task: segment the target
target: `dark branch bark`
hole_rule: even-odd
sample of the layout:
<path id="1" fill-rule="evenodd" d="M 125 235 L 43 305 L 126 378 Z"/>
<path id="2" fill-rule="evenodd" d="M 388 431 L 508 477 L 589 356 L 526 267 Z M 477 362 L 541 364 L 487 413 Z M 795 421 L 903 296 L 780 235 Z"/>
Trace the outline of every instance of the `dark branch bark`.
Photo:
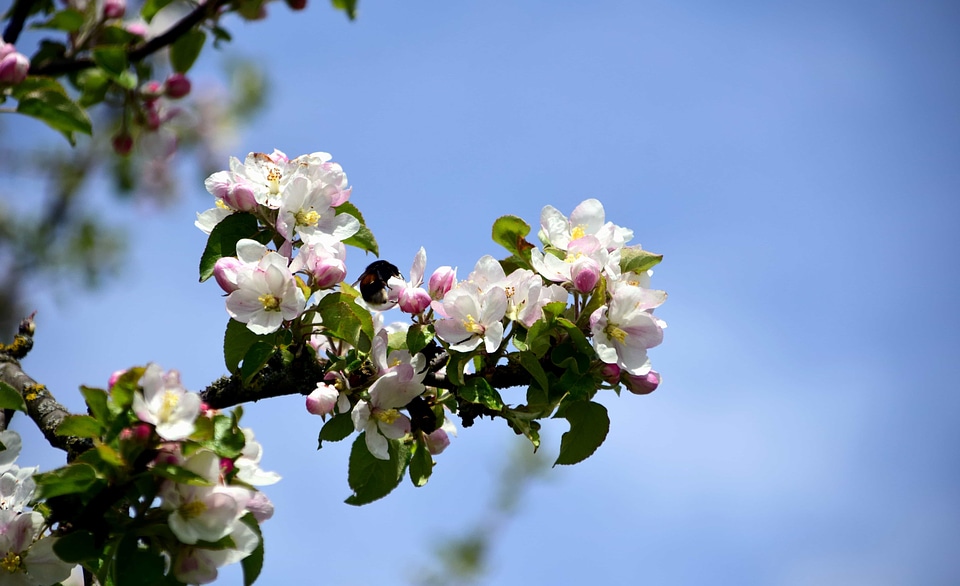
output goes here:
<path id="1" fill-rule="evenodd" d="M 23 28 L 24 23 L 30 12 L 36 0 L 16 0 L 10 11 L 10 20 L 3 34 L 3 41 L 10 44 L 15 44 Z"/>
<path id="2" fill-rule="evenodd" d="M 170 45 L 197 25 L 207 19 L 215 15 L 221 7 L 231 0 L 211 0 L 201 4 L 165 32 L 130 50 L 127 55 L 129 62 L 134 63 L 141 61 L 159 50 Z M 95 66 L 91 59 L 83 58 L 51 61 L 31 68 L 30 73 L 36 75 L 57 76 L 77 72 Z"/>

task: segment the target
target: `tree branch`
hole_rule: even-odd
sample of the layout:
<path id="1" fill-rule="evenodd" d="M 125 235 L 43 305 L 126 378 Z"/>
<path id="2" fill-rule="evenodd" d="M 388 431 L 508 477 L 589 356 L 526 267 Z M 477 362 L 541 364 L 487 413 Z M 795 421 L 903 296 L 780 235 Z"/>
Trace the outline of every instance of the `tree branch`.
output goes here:
<path id="1" fill-rule="evenodd" d="M 191 12 L 163 33 L 132 49 L 127 54 L 128 62 L 137 63 L 161 49 L 170 45 L 197 25 L 218 12 L 220 8 L 232 0 L 210 0 L 206 2 L 202 2 Z M 56 76 L 82 71 L 95 65 L 91 59 L 85 58 L 76 58 L 50 61 L 31 68 L 30 73 L 35 75 Z"/>
<path id="2" fill-rule="evenodd" d="M 37 0 L 16 0 L 13 5 L 10 11 L 10 20 L 3 34 L 3 41 L 10 44 L 15 44 L 22 30 L 26 19 Z"/>
<path id="3" fill-rule="evenodd" d="M 23 397 L 27 407 L 27 414 L 36 424 L 51 446 L 66 451 L 70 460 L 80 453 L 93 447 L 89 440 L 72 437 L 58 436 L 55 432 L 60 423 L 71 413 L 60 404 L 46 388 L 24 372 L 19 362 L 33 346 L 34 323 L 32 315 L 21 322 L 19 331 L 13 343 L 8 345 L 0 345 L 0 380 L 10 385 Z M 5 429 L 9 424 L 13 411 L 5 411 L 0 424 L 0 430 Z"/>

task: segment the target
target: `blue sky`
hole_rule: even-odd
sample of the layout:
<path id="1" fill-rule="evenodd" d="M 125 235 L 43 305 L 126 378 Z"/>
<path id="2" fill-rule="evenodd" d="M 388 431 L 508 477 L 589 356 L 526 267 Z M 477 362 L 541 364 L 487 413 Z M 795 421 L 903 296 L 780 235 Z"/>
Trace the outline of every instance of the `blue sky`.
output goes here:
<path id="1" fill-rule="evenodd" d="M 279 148 L 292 155 L 324 149 L 343 165 L 384 256 L 406 271 L 419 245 L 427 249 L 429 269 L 449 263 L 466 273 L 483 253 L 502 254 L 488 238 L 493 219 L 509 212 L 535 223 L 547 203 L 567 213 L 584 198 L 598 197 L 613 222 L 635 229 L 635 242 L 666 256 L 653 281 L 671 295 L 658 314 L 669 323 L 664 344 L 650 353 L 665 382 L 652 396 L 605 397 L 613 425 L 605 446 L 581 465 L 554 469 L 527 491 L 520 513 L 498 533 L 489 584 L 950 584 L 960 580 L 954 545 L 960 537 L 957 464 L 960 416 L 956 278 L 949 260 L 960 244 L 960 8 L 948 2 L 689 2 L 365 2 L 353 24 L 320 2 L 299 14 L 276 4 L 262 23 L 231 23 L 236 42 L 222 53 L 255 58 L 270 74 L 270 107 L 248 125 L 229 155 Z M 278 515 L 264 526 L 268 557 L 261 583 L 390 584 L 430 561 L 430 548 L 485 515 L 496 472 L 518 438 L 499 422 L 462 430 L 423 489 L 405 483 L 386 499 L 359 509 L 345 505 L 347 444 L 314 449 L 321 421 L 305 412 L 301 398 L 290 397 L 248 406 L 245 417 L 265 446 L 264 465 L 285 477 L 269 491 Z M 106 212 L 129 228 L 134 245 L 123 277 L 100 292 L 39 294 L 37 344 L 23 366 L 78 410 L 78 384 L 103 385 L 112 370 L 152 360 L 180 371 L 189 387 L 199 389 L 223 373 L 220 344 L 227 317 L 216 285 L 196 283 L 196 265 L 205 240 L 192 218 L 211 203 L 200 182 L 185 172 L 181 202 L 163 211 L 132 206 Z M 32 442 L 20 460 L 56 465 L 58 457 Z M 556 451 L 563 426 L 548 426 L 544 452 Z M 347 263 L 354 279 L 368 260 L 352 250 Z M 220 584 L 240 583 L 236 573 L 225 572 Z M 213 70 L 218 58 L 209 54 L 201 72 Z"/>

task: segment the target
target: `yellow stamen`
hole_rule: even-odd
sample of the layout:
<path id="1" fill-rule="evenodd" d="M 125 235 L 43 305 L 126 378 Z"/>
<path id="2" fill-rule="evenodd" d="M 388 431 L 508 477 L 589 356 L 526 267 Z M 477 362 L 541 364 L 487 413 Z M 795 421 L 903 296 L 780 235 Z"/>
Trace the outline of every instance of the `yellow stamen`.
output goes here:
<path id="1" fill-rule="evenodd" d="M 475 334 L 483 334 L 485 330 L 482 324 L 477 323 L 475 319 L 472 315 L 468 314 L 465 319 L 462 323 L 466 331 Z"/>
<path id="2" fill-rule="evenodd" d="M 206 511 L 207 507 L 202 501 L 192 501 L 187 503 L 186 503 L 179 508 L 179 514 L 185 519 L 192 519 L 198 517 Z"/>
<path id="3" fill-rule="evenodd" d="M 610 338 L 614 339 L 622 343 L 624 342 L 627 336 L 627 332 L 615 325 L 610 323 L 604 328 L 604 333 Z"/>
<path id="4" fill-rule="evenodd" d="M 581 224 L 574 227 L 571 231 L 571 240 L 575 240 L 581 238 L 586 234 L 584 225 Z"/>
<path id="5" fill-rule="evenodd" d="M 279 185 L 280 179 L 282 178 L 282 174 L 278 167 L 272 167 L 267 174 L 267 179 L 270 185 L 269 185 L 271 194 L 279 194 L 280 190 Z"/>
<path id="6" fill-rule="evenodd" d="M 272 294 L 265 294 L 258 297 L 258 301 L 263 305 L 264 310 L 269 311 L 280 311 L 280 300 Z"/>
<path id="7" fill-rule="evenodd" d="M 226 210 L 233 210 L 224 201 L 220 199 L 216 199 L 215 202 L 215 206 L 218 208 Z"/>
<path id="8" fill-rule="evenodd" d="M 399 411 L 395 409 L 389 409 L 387 410 L 378 410 L 373 413 L 373 417 L 379 421 L 389 425 L 393 423 L 397 419 L 400 417 Z"/>
<path id="9" fill-rule="evenodd" d="M 0 568 L 12 574 L 18 571 L 25 571 L 21 556 L 15 552 L 9 551 L 0 561 Z"/>
<path id="10" fill-rule="evenodd" d="M 176 391 L 168 390 L 164 392 L 159 415 L 161 420 L 168 420 L 179 403 L 180 396 Z"/>
<path id="11" fill-rule="evenodd" d="M 301 210 L 295 214 L 295 221 L 298 226 L 316 226 L 321 217 L 320 214 L 313 210 L 309 211 Z"/>

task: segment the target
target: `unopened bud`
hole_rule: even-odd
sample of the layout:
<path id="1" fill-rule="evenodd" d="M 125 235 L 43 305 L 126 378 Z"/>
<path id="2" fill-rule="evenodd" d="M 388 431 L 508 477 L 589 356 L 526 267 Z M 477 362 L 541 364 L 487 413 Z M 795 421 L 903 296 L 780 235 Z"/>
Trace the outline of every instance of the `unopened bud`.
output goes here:
<path id="1" fill-rule="evenodd" d="M 235 257 L 221 257 L 215 263 L 213 271 L 214 276 L 219 286 L 228 294 L 238 289 L 237 280 L 239 271 L 244 264 Z"/>
<path id="2" fill-rule="evenodd" d="M 7 54 L 0 59 L 0 84 L 13 85 L 21 83 L 26 77 L 28 73 L 30 64 L 29 59 L 24 55 L 15 51 L 7 51 Z M 3 45 L 6 47 L 14 47 L 11 45 Z"/>
<path id="3" fill-rule="evenodd" d="M 130 33 L 134 35 L 142 37 L 146 37 L 148 31 L 146 27 L 143 23 L 136 22 L 132 22 L 125 25 L 125 30 Z"/>
<path id="4" fill-rule="evenodd" d="M 660 385 L 661 378 L 658 372 L 652 370 L 644 375 L 632 375 L 627 373 L 623 373 L 621 380 L 630 392 L 639 395 L 643 395 L 651 393 Z"/>
<path id="5" fill-rule="evenodd" d="M 621 368 L 617 364 L 603 363 L 600 369 L 600 372 L 605 381 L 615 385 L 620 383 Z"/>
<path id="6" fill-rule="evenodd" d="M 220 473 L 224 476 L 229 475 L 234 469 L 234 461 L 229 458 L 224 457 L 220 459 Z"/>
<path id="7" fill-rule="evenodd" d="M 133 137 L 129 133 L 122 131 L 112 137 L 111 142 L 113 149 L 119 156 L 128 156 L 132 150 L 134 143 Z"/>
<path id="8" fill-rule="evenodd" d="M 256 491 L 248 501 L 246 507 L 249 512 L 251 512 L 258 523 L 262 523 L 272 517 L 274 513 L 274 506 L 267 496 L 262 492 Z"/>
<path id="9" fill-rule="evenodd" d="M 175 73 L 168 77 L 165 83 L 165 94 L 172 99 L 179 99 L 189 94 L 191 90 L 191 83 L 187 77 L 181 73 Z"/>
<path id="10" fill-rule="evenodd" d="M 286 0 L 287 5 L 293 10 L 296 11 L 303 10 L 307 4 L 307 0 Z"/>
<path id="11" fill-rule="evenodd" d="M 223 199 L 226 204 L 234 209 L 242 211 L 254 211 L 258 206 L 255 195 L 251 187 L 244 183 L 234 183 L 228 190 Z"/>
<path id="12" fill-rule="evenodd" d="M 126 370 L 117 370 L 112 373 L 108 380 L 108 389 L 112 388 L 116 383 L 121 376 L 126 373 Z"/>
<path id="13" fill-rule="evenodd" d="M 139 90 L 139 94 L 144 100 L 148 101 L 155 100 L 164 94 L 164 88 L 162 84 L 155 80 L 150 80 L 143 85 Z"/>
<path id="14" fill-rule="evenodd" d="M 600 275 L 600 266 L 596 261 L 587 257 L 582 257 L 574 261 L 571 271 L 571 279 L 575 289 L 581 293 L 589 293 L 594 289 L 599 281 Z"/>
<path id="15" fill-rule="evenodd" d="M 115 19 L 122 18 L 124 15 L 126 7 L 126 0 L 105 0 L 103 6 L 103 14 L 106 19 Z"/>
<path id="16" fill-rule="evenodd" d="M 421 288 L 417 287 L 406 287 L 399 293 L 398 302 L 401 311 L 413 315 L 419 315 L 429 307 L 432 300 L 429 294 Z"/>
<path id="17" fill-rule="evenodd" d="M 449 266 L 442 266 L 435 270 L 428 282 L 429 294 L 432 299 L 438 300 L 443 298 L 446 294 L 456 283 L 456 269 Z"/>
<path id="18" fill-rule="evenodd" d="M 449 446 L 450 442 L 449 434 L 443 428 L 438 428 L 431 433 L 426 435 L 424 439 L 429 452 L 433 455 L 437 455 L 441 453 Z"/>

